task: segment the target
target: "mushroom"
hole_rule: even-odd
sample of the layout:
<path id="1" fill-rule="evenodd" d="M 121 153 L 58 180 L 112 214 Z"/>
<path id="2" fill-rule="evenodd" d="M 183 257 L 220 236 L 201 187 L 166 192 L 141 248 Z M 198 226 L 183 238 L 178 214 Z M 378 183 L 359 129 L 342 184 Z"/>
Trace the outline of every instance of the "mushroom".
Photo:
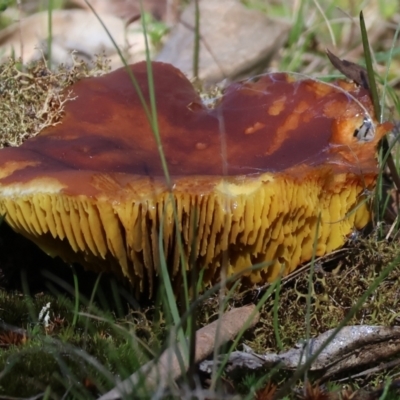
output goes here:
<path id="1" fill-rule="evenodd" d="M 220 98 L 212 102 L 203 99 L 184 75 L 170 64 L 152 62 L 159 129 L 173 187 L 167 185 L 152 129 L 127 71 L 123 68 L 100 77 L 83 79 L 72 86 L 74 100 L 66 104 L 62 124 L 49 127 L 17 148 L 0 149 L 0 212 L 12 228 L 33 241 L 47 253 L 98 271 L 110 271 L 128 278 L 137 291 L 152 295 L 161 257 L 165 257 L 172 280 L 179 283 L 182 258 L 187 269 L 191 259 L 203 271 L 205 284 L 219 280 L 221 269 L 229 275 L 242 271 L 248 282 L 253 284 L 274 280 L 281 272 L 288 274 L 315 254 L 321 256 L 342 246 L 351 232 L 364 227 L 371 217 L 366 200 L 368 191 L 372 190 L 377 176 L 376 147 L 378 142 L 390 129 L 390 123 L 378 124 L 374 117 L 369 92 L 345 80 L 329 84 L 310 79 L 296 80 L 284 73 L 266 74 L 256 81 L 250 80 L 231 84 Z M 138 63 L 130 67 L 148 105 L 149 95 L 146 63 Z M 175 224 L 170 193 L 175 203 L 179 225 Z M 177 235 L 181 237 L 182 249 L 178 246 Z M 264 262 L 259 269 L 248 268 Z"/>

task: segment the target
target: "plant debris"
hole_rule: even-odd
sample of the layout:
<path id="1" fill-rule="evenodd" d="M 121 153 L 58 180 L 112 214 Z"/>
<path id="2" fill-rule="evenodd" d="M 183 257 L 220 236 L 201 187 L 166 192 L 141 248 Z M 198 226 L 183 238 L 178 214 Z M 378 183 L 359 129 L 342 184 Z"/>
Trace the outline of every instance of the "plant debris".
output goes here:
<path id="1" fill-rule="evenodd" d="M 355 63 L 345 60 L 340 59 L 327 49 L 326 52 L 329 59 L 334 67 L 336 68 L 348 78 L 365 89 L 370 90 L 368 81 L 367 70 L 361 66 Z"/>
<path id="2" fill-rule="evenodd" d="M 304 340 L 285 353 L 275 354 L 271 353 L 263 354 L 256 354 L 247 345 L 244 352 L 235 351 L 230 354 L 226 369 L 243 368 L 252 369 L 264 367 L 271 368 L 278 364 L 284 369 L 296 370 L 317 352 L 321 351 L 311 366 L 310 371 L 320 370 L 324 372 L 321 379 L 325 379 L 347 370 L 364 366 L 370 366 L 374 363 L 387 359 L 398 353 L 400 349 L 400 327 L 396 326 L 392 327 L 359 325 L 343 327 L 332 339 L 333 329 L 323 333 L 317 337 L 309 340 Z M 203 362 L 200 366 L 201 370 L 211 372 L 214 360 Z M 220 359 L 225 360 L 227 355 L 222 355 Z"/>

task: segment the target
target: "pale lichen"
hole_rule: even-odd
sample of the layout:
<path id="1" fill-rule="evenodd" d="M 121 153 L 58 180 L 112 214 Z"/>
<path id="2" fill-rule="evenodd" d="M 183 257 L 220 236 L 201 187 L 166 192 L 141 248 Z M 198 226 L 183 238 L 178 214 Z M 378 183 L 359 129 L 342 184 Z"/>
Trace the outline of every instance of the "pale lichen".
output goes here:
<path id="1" fill-rule="evenodd" d="M 60 123 L 63 113 L 65 103 L 74 99 L 72 92 L 66 88 L 83 78 L 101 75 L 109 71 L 109 61 L 103 56 L 98 56 L 92 66 L 78 59 L 72 53 L 73 67 L 68 67 L 61 65 L 54 71 L 49 69 L 45 60 L 40 60 L 28 65 L 22 65 L 19 60 L 10 59 L 5 63 L 0 65 L 0 148 L 19 146 L 26 140 L 37 135 L 46 127 Z"/>

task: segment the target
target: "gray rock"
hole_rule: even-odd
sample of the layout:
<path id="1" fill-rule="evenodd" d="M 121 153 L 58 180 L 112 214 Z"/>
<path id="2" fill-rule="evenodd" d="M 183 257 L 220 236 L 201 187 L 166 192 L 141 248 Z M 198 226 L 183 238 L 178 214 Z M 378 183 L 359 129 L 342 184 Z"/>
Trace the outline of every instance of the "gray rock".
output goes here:
<path id="1" fill-rule="evenodd" d="M 237 0 L 199 0 L 200 18 L 200 47 L 199 78 L 204 81 L 214 83 L 226 78 L 234 79 L 249 72 L 261 72 L 268 64 L 270 60 L 287 39 L 290 25 L 283 21 L 271 19 L 260 12 L 247 8 Z M 195 5 L 193 0 L 181 15 L 180 21 L 172 31 L 165 45 L 155 60 L 171 63 L 184 72 L 189 78 L 193 78 L 193 62 L 195 11 Z"/>

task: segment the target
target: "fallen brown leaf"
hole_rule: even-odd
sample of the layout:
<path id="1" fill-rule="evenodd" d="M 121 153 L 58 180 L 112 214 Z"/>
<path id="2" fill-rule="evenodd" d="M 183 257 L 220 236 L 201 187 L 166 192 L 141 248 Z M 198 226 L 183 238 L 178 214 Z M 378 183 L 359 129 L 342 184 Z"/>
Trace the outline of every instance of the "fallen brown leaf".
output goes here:
<path id="1" fill-rule="evenodd" d="M 339 58 L 327 49 L 326 52 L 329 59 L 334 67 L 336 68 L 342 73 L 349 79 L 353 81 L 365 89 L 369 89 L 367 73 L 366 69 L 359 65 L 349 61 Z"/>

